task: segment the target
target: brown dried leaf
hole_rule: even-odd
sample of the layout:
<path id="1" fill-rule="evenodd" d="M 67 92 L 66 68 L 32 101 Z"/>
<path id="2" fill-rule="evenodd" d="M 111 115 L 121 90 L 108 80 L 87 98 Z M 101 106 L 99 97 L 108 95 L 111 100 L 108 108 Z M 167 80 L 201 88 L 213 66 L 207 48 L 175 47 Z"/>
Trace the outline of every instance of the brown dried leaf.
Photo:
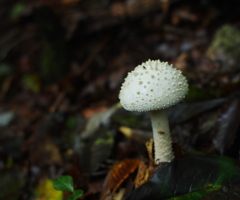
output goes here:
<path id="1" fill-rule="evenodd" d="M 148 151 L 149 161 L 147 165 L 144 161 L 140 162 L 138 169 L 138 172 L 134 182 L 135 182 L 135 186 L 136 188 L 138 187 L 149 180 L 152 177 L 154 169 L 155 163 L 153 155 L 155 153 L 153 152 L 154 150 L 153 148 L 154 144 L 152 139 L 146 143 L 147 153 Z"/>
<path id="2" fill-rule="evenodd" d="M 94 106 L 86 108 L 87 109 L 83 109 L 82 114 L 86 120 L 87 119 L 88 119 L 94 115 L 95 115 L 100 112 L 106 111 L 108 108 L 104 105 L 94 105 Z"/>
<path id="3" fill-rule="evenodd" d="M 147 142 L 146 145 L 147 150 L 150 161 L 150 165 L 153 166 L 154 166 L 155 163 L 153 153 L 154 155 L 154 146 L 153 139 L 149 139 L 151 140 Z"/>
<path id="4" fill-rule="evenodd" d="M 122 184 L 125 179 L 129 177 L 130 174 L 134 172 L 137 167 L 139 166 L 139 162 L 141 162 L 137 159 L 127 159 L 125 160 L 120 162 L 114 165 L 112 170 L 111 170 L 108 182 L 109 188 L 113 190 L 114 191 Z"/>
<path id="5" fill-rule="evenodd" d="M 153 167 L 147 165 L 145 162 L 141 161 L 139 165 L 138 172 L 134 182 L 135 182 L 135 188 L 137 188 L 144 183 L 148 181 L 151 176 L 150 174 L 153 170 Z"/>
<path id="6" fill-rule="evenodd" d="M 110 192 L 107 190 L 103 190 L 104 180 L 97 180 L 95 181 L 91 181 L 91 182 L 88 186 L 88 190 L 85 192 L 81 198 L 82 199 L 91 199 L 91 196 L 95 194 L 103 192 L 102 194 L 104 194 L 101 196 L 104 196 L 104 198 L 99 198 L 102 200 L 104 199 L 105 200 L 105 197 L 107 197 Z"/>

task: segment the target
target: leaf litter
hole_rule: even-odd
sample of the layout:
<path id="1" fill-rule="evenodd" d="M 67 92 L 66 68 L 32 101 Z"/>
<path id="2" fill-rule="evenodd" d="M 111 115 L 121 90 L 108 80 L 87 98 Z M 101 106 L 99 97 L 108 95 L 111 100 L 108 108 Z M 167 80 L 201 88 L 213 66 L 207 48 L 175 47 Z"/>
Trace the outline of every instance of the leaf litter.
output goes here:
<path id="1" fill-rule="evenodd" d="M 87 1 L 83 0 L 45 1 L 40 0 L 33 2 L 15 3 L 11 1 L 1 6 L 0 19 L 0 75 L 1 79 L 0 100 L 0 173 L 2 177 L 0 197 L 7 199 L 32 199 L 36 191 L 40 191 L 39 195 L 46 195 L 47 189 L 48 182 L 62 174 L 72 174 L 75 188 L 83 189 L 85 193 L 82 199 L 98 199 L 105 200 L 127 198 L 136 188 L 140 188 L 153 176 L 160 173 L 166 166 L 153 166 L 153 155 L 151 141 L 146 148 L 145 144 L 151 137 L 151 124 L 147 113 L 130 113 L 117 106 L 119 89 L 125 75 L 137 65 L 150 58 L 168 61 L 184 72 L 190 82 L 190 91 L 188 97 L 183 102 L 168 110 L 174 147 L 179 163 L 185 154 L 193 154 L 192 160 L 197 159 L 198 153 L 213 154 L 239 159 L 239 89 L 240 83 L 238 47 L 239 39 L 239 21 L 238 17 L 239 3 L 231 4 L 197 1 L 159 1 L 151 0 L 131 1 Z M 220 195 L 234 199 L 239 192 L 237 186 L 227 187 L 223 186 L 217 190 L 202 195 L 201 199 L 215 199 Z M 188 198 L 201 194 L 201 192 L 194 192 L 175 199 Z M 109 177 L 112 171 L 116 179 L 109 184 Z M 226 37 L 226 30 L 237 37 Z M 57 195 L 54 190 L 50 190 L 51 195 Z M 119 168 L 120 163 L 125 167 Z"/>

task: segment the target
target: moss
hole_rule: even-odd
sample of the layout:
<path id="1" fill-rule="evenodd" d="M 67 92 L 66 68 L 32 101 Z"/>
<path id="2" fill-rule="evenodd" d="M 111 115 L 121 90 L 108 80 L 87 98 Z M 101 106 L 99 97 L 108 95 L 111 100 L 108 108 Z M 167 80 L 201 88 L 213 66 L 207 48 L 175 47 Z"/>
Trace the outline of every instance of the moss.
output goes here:
<path id="1" fill-rule="evenodd" d="M 235 58 L 239 57 L 240 53 L 240 31 L 232 25 L 227 24 L 223 26 L 218 30 L 217 31 L 214 37 L 211 45 L 209 50 L 210 50 L 211 53 L 217 53 L 220 51 L 221 51 Z"/>

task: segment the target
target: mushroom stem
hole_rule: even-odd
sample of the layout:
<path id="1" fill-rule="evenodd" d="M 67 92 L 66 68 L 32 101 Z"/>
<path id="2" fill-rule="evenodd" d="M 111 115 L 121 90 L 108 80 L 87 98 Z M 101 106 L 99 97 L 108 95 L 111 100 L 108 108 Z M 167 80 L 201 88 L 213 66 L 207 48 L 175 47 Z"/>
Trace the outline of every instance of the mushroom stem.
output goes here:
<path id="1" fill-rule="evenodd" d="M 169 125 L 167 116 L 165 108 L 161 110 L 154 111 L 150 111 L 150 115 L 153 129 L 153 134 L 155 154 L 155 160 L 156 164 L 160 163 L 161 162 L 171 162 L 174 158 L 174 154 L 172 150 L 172 143 L 170 135 Z"/>

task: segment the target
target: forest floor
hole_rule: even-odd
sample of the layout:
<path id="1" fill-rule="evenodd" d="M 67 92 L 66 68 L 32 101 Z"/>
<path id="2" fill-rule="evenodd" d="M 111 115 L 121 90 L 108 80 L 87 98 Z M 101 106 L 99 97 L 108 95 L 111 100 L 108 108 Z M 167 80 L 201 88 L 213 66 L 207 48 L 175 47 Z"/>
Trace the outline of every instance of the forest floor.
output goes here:
<path id="1" fill-rule="evenodd" d="M 240 90 L 240 1 L 170 0 L 55 0 L 49 1 L 43 0 L 15 2 L 1 0 L 0 5 L 0 153 L 0 199 L 14 200 L 19 199 L 62 199 L 52 187 L 52 180 L 63 174 L 72 175 L 75 187 L 84 191 L 83 199 L 99 200 L 122 199 L 129 195 L 135 187 L 143 183 L 151 176 L 136 180 L 136 174 L 139 169 L 146 173 L 153 165 L 151 156 L 145 145 L 151 139 L 151 123 L 147 113 L 128 112 L 120 106 L 118 96 L 121 85 L 128 72 L 149 59 L 167 61 L 184 73 L 189 83 L 189 93 L 183 101 L 174 107 L 169 109 L 168 113 L 175 154 L 178 159 L 188 152 L 226 156 L 235 159 L 239 159 L 240 145 Z M 70 194 L 65 192 L 64 198 Z"/>

